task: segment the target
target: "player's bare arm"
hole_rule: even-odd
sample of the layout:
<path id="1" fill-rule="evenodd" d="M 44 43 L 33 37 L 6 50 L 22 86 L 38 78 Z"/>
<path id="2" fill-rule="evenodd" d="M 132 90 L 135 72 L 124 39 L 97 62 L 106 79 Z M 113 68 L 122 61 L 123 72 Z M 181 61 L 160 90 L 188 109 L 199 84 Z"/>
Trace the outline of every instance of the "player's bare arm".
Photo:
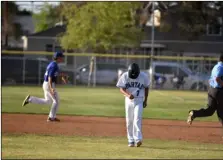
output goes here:
<path id="1" fill-rule="evenodd" d="M 67 77 L 63 74 L 65 73 L 61 73 L 61 78 L 64 84 L 67 84 Z"/>
<path id="2" fill-rule="evenodd" d="M 145 98 L 143 103 L 143 107 L 146 108 L 147 104 L 147 101 L 149 92 L 149 88 L 147 88 L 149 87 L 145 88 Z"/>
<path id="3" fill-rule="evenodd" d="M 131 94 L 127 92 L 125 88 L 120 88 L 120 91 L 123 95 L 124 93 L 124 96 L 128 97 L 130 99 L 134 99 L 134 96 Z"/>
<path id="4" fill-rule="evenodd" d="M 67 84 L 67 79 L 66 81 L 65 77 L 62 77 L 63 83 L 66 84 Z"/>
<path id="5" fill-rule="evenodd" d="M 222 86 L 223 86 L 223 82 L 220 77 L 216 77 L 216 79 L 217 83 L 221 85 Z"/>

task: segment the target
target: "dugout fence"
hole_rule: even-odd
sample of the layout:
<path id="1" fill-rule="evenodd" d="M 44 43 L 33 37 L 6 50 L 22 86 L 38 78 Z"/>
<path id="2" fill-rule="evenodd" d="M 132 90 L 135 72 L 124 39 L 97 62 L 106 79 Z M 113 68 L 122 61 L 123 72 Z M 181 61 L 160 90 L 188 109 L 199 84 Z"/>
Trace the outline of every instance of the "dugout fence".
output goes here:
<path id="1" fill-rule="evenodd" d="M 69 85 L 79 86 L 77 85 L 92 86 L 98 86 L 103 85 L 110 86 L 114 86 L 119 76 L 125 71 L 130 63 L 135 62 L 139 64 L 141 69 L 151 77 L 152 75 L 153 88 L 160 89 L 181 89 L 206 90 L 208 86 L 208 80 L 211 70 L 217 61 L 217 57 L 198 57 L 166 56 L 153 56 L 134 53 L 122 54 L 78 53 L 65 53 L 65 60 L 60 66 L 62 72 L 69 76 Z M 51 59 L 53 52 L 25 51 L 2 51 L 2 85 L 41 85 L 45 71 L 47 65 Z M 151 59 L 153 59 L 153 68 L 149 68 Z M 61 83 L 60 77 L 57 83 Z"/>

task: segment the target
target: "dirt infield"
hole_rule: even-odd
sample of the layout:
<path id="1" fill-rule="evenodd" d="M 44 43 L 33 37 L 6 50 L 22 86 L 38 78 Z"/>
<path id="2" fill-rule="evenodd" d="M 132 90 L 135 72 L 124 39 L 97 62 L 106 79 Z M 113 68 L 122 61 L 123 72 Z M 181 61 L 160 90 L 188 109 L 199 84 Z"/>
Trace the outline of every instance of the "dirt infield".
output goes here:
<path id="1" fill-rule="evenodd" d="M 34 134 L 55 135 L 68 135 L 91 136 L 126 136 L 125 123 L 125 119 L 123 118 L 93 117 L 77 116 L 59 116 L 62 122 L 46 122 L 47 115 L 16 114 L 2 114 L 2 133 L 30 133 Z M 223 135 L 223 129 L 218 122 L 194 122 L 192 126 L 188 126 L 185 121 L 163 120 L 159 120 L 143 119 L 143 134 L 144 138 L 152 138 L 166 140 L 179 140 L 199 142 L 219 143 L 223 144 L 222 133 Z"/>

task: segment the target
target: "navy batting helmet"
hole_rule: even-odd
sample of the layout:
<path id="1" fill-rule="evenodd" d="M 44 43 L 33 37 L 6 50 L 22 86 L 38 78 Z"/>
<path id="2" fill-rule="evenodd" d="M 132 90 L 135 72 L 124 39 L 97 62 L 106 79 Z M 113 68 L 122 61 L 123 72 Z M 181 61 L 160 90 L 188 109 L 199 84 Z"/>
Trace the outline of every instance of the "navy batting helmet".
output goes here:
<path id="1" fill-rule="evenodd" d="M 64 56 L 63 52 L 55 52 L 53 56 L 53 58 L 59 58 L 59 57 L 63 58 Z"/>
<path id="2" fill-rule="evenodd" d="M 129 78 L 134 79 L 135 79 L 139 76 L 140 70 L 139 66 L 137 65 L 139 64 L 133 63 L 128 67 L 128 74 Z"/>

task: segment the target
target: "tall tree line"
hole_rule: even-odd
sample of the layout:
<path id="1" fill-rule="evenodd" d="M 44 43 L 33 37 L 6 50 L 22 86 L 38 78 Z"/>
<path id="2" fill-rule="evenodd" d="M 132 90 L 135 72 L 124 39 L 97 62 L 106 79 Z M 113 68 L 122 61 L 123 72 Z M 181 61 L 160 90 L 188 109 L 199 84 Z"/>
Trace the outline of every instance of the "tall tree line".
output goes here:
<path id="1" fill-rule="evenodd" d="M 62 22 L 66 25 L 67 29 L 60 39 L 61 43 L 64 48 L 74 48 L 78 47 L 85 48 L 86 46 L 97 50 L 101 48 L 104 49 L 119 45 L 138 45 L 139 40 L 143 38 L 143 29 L 148 20 L 150 19 L 153 12 L 151 2 L 153 1 L 121 2 L 79 2 L 62 2 L 57 6 L 53 6 L 46 3 L 41 9 L 39 13 L 33 15 L 36 21 L 36 31 L 41 31 L 54 26 L 57 23 Z M 220 25 L 218 17 L 223 15 L 223 2 L 219 1 L 177 1 L 165 2 L 157 1 L 155 7 L 161 11 L 161 25 L 158 29 L 164 32 L 168 32 L 168 28 L 171 28 L 173 24 L 171 24 L 173 21 L 185 37 L 196 39 L 206 31 L 206 24 L 215 24 Z M 168 21 L 172 18 L 172 22 Z"/>
<path id="2" fill-rule="evenodd" d="M 16 3 L 12 1 L 3 1 L 1 2 L 1 6 L 2 24 L 1 22 L 2 26 L 3 36 L 5 42 L 4 46 L 8 46 L 8 37 L 11 36 L 15 38 L 16 39 L 20 38 L 21 35 L 23 35 L 23 31 L 21 26 L 20 23 L 18 23 L 14 22 L 14 20 L 15 16 L 22 15 L 31 15 L 31 12 L 30 12 L 26 10 L 19 10 L 18 4 L 17 6 Z"/>

